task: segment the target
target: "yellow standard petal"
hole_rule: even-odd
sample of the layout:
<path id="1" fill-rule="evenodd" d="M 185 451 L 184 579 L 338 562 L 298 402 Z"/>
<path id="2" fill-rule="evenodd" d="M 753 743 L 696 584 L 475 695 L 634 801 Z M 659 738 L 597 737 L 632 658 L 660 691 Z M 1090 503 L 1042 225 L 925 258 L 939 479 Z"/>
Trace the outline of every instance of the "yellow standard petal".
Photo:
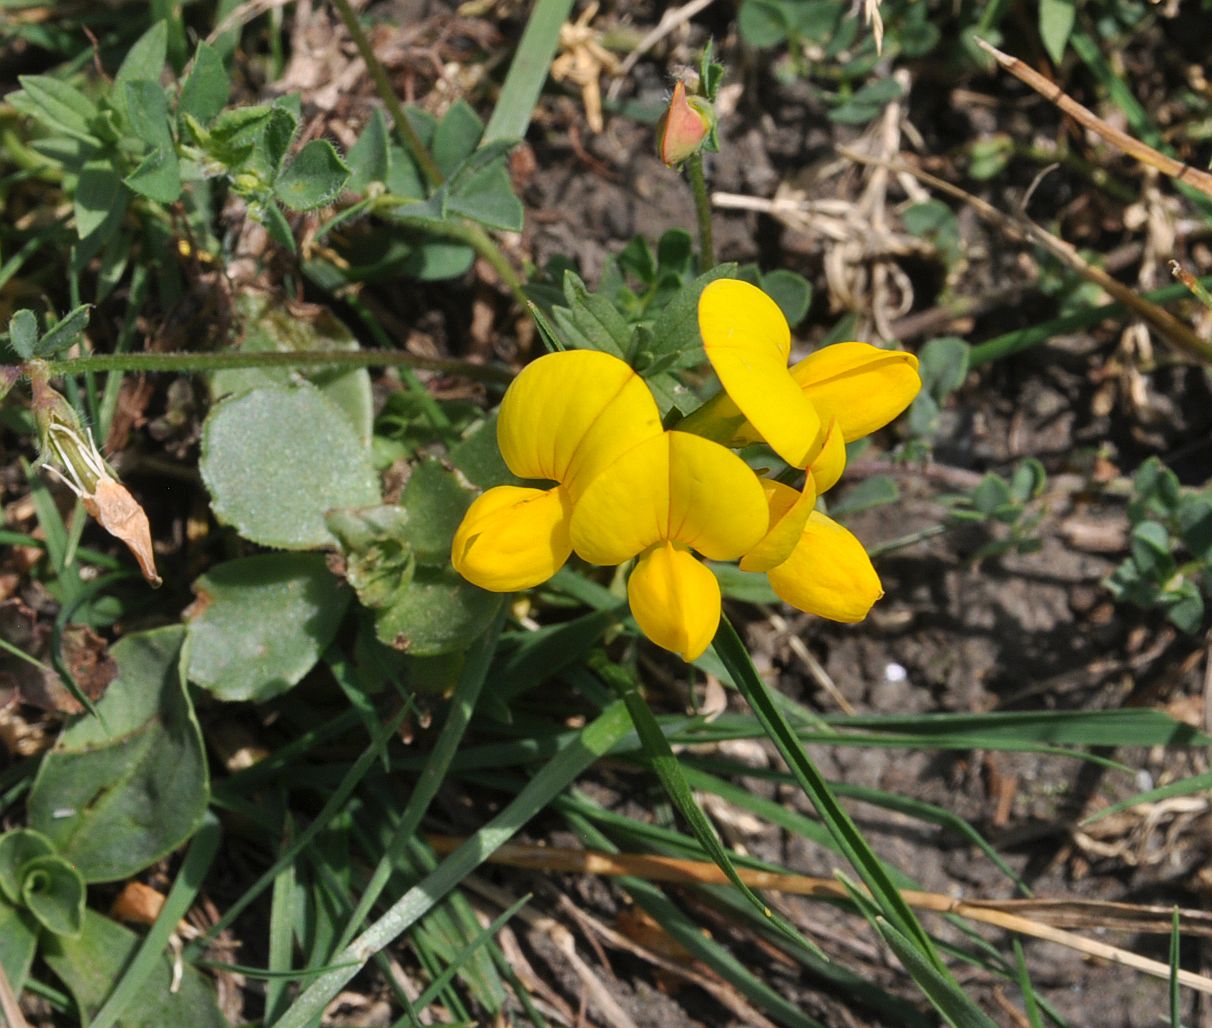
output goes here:
<path id="1" fill-rule="evenodd" d="M 719 279 L 706 286 L 699 301 L 698 318 L 705 351 L 724 389 L 760 436 L 786 461 L 796 467 L 805 467 L 809 451 L 820 430 L 820 418 L 813 404 L 789 373 L 790 333 L 785 317 L 775 302 L 757 287 L 737 280 Z"/>
<path id="2" fill-rule="evenodd" d="M 768 572 L 769 581 L 775 593 L 791 606 L 827 619 L 849 623 L 864 620 L 872 605 L 884 594 L 881 583 L 864 548 L 857 538 L 844 527 L 821 513 L 812 511 L 799 543 L 786 561 Z"/>
<path id="3" fill-rule="evenodd" d="M 820 349 L 791 368 L 791 373 L 824 422 L 836 416 L 846 443 L 860 438 L 884 426 L 905 410 L 921 388 L 917 357 L 906 352 L 883 350 L 863 342 L 842 342 Z"/>
<path id="4" fill-rule="evenodd" d="M 577 501 L 570 530 L 575 551 L 592 564 L 619 564 L 661 541 L 677 541 L 713 559 L 728 561 L 746 552 L 765 534 L 769 521 L 769 509 L 757 476 L 740 458 L 718 444 L 694 435 L 674 431 L 643 441 L 594 478 Z"/>
<path id="5" fill-rule="evenodd" d="M 574 499 L 592 475 L 643 439 L 661 434 L 660 413 L 645 383 L 624 361 L 599 351 L 576 350 L 547 354 L 526 367 L 511 384 L 502 401 L 498 422 L 498 441 L 503 458 L 512 472 L 522 478 L 549 480 L 564 484 Z"/>
<path id="6" fill-rule="evenodd" d="M 452 565 L 465 579 L 481 588 L 495 592 L 508 592 L 528 588 L 544 582 L 563 566 L 571 552 L 569 527 L 573 507 L 565 489 L 558 487 L 547 490 L 500 485 L 485 492 L 471 504 L 455 534 L 452 546 Z"/>
<path id="7" fill-rule="evenodd" d="M 800 540 L 816 500 L 816 489 L 811 472 L 806 477 L 804 489 L 800 491 L 771 479 L 761 480 L 769 507 L 770 525 L 768 532 L 756 546 L 745 554 L 740 563 L 742 571 L 766 572 L 787 560 Z"/>
<path id="8" fill-rule="evenodd" d="M 692 661 L 701 655 L 711 643 L 718 627 L 721 611 L 720 588 L 714 574 L 691 554 L 669 542 L 662 542 L 646 552 L 637 563 L 628 581 L 628 596 L 632 614 L 646 636 L 657 645 L 679 654 L 687 661 Z"/>

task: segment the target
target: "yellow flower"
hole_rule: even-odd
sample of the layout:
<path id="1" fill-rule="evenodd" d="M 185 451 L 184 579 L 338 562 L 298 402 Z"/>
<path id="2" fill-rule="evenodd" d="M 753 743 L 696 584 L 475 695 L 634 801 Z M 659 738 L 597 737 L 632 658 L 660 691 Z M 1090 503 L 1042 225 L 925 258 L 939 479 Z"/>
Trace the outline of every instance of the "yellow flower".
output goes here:
<path id="1" fill-rule="evenodd" d="M 836 481 L 844 467 L 844 444 L 879 429 L 902 412 L 921 388 L 917 359 L 910 353 L 882 350 L 867 343 L 847 342 L 825 347 L 789 368 L 790 330 L 778 305 L 758 288 L 739 280 L 719 279 L 704 288 L 697 313 L 705 351 L 725 391 L 689 418 L 681 426 L 720 441 L 741 445 L 763 439 L 790 465 L 814 470 L 818 492 L 823 493 Z"/>
<path id="2" fill-rule="evenodd" d="M 719 445 L 695 435 L 673 431 L 642 441 L 597 475 L 580 496 L 572 515 L 571 538 L 576 553 L 593 564 L 614 565 L 639 556 L 628 583 L 628 596 L 632 613 L 643 632 L 655 643 L 693 661 L 705 651 L 717 629 L 721 611 L 720 588 L 713 574 L 692 555 L 692 549 L 712 560 L 733 560 L 755 546 L 768 530 L 769 510 L 759 479 L 742 460 Z"/>
<path id="3" fill-rule="evenodd" d="M 509 387 L 500 407 L 497 432 L 501 453 L 509 469 L 520 478 L 555 482 L 548 488 L 501 486 L 488 490 L 474 501 L 456 532 L 452 547 L 452 564 L 470 582 L 490 591 L 507 592 L 534 586 L 548 579 L 565 563 L 571 551 L 569 529 L 574 503 L 597 473 L 645 439 L 662 435 L 659 412 L 645 382 L 623 361 L 599 351 L 577 350 L 548 354 L 526 367 Z"/>
<path id="4" fill-rule="evenodd" d="M 883 594 L 883 588 L 867 553 L 857 538 L 837 522 L 814 510 L 809 515 L 798 543 L 785 561 L 767 571 L 771 587 L 784 602 L 803 611 L 831 620 L 849 623 L 863 621 L 872 606 Z"/>

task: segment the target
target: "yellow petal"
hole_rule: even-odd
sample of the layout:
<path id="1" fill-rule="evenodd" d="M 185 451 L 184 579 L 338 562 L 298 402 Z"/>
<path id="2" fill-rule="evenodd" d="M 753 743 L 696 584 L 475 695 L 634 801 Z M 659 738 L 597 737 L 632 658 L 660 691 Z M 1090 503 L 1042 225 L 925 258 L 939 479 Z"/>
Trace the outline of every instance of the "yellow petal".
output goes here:
<path id="1" fill-rule="evenodd" d="M 850 623 L 864 620 L 872 605 L 883 595 L 881 583 L 862 544 L 845 528 L 819 512 L 812 511 L 799 543 L 786 561 L 768 572 L 769 581 L 776 594 L 793 607 L 831 620 Z"/>
<path id="2" fill-rule="evenodd" d="M 632 614 L 646 636 L 657 645 L 679 654 L 687 661 L 692 661 L 701 655 L 711 643 L 718 627 L 721 611 L 721 597 L 719 585 L 713 573 L 688 552 L 667 541 L 646 552 L 637 563 L 628 581 L 628 597 Z"/>
<path id="3" fill-rule="evenodd" d="M 818 495 L 822 495 L 834 486 L 841 476 L 846 466 L 846 456 L 845 443 L 837 418 L 831 418 L 820 436 L 808 463 Z"/>
<path id="4" fill-rule="evenodd" d="M 917 357 L 909 353 L 885 350 L 860 342 L 845 342 L 823 347 L 791 368 L 791 373 L 824 422 L 833 416 L 838 419 L 845 442 L 850 442 L 883 427 L 905 410 L 921 388 Z"/>
<path id="5" fill-rule="evenodd" d="M 500 485 L 485 492 L 471 504 L 455 534 L 452 546 L 452 563 L 461 576 L 481 588 L 495 592 L 508 592 L 528 588 L 546 581 L 565 563 L 571 552 L 569 533 L 572 505 L 565 490 L 558 487 L 547 490 Z"/>
<path id="6" fill-rule="evenodd" d="M 816 499 L 816 491 L 813 476 L 808 474 L 803 492 L 773 480 L 763 480 L 762 484 L 770 510 L 770 528 L 761 541 L 742 558 L 739 566 L 743 571 L 766 572 L 787 560 L 800 540 Z"/>
<path id="7" fill-rule="evenodd" d="M 720 279 L 709 284 L 702 293 L 697 313 L 705 351 L 725 391 L 759 434 L 788 463 L 801 468 L 806 466 L 807 454 L 820 429 L 820 419 L 813 403 L 790 375 L 787 366 L 790 349 L 790 332 L 785 318 L 776 303 L 758 288 L 738 280 Z"/>
<path id="8" fill-rule="evenodd" d="M 662 540 L 678 541 L 715 560 L 734 559 L 752 547 L 765 533 L 769 520 L 768 507 L 758 477 L 742 460 L 717 443 L 684 432 L 667 432 L 639 443 L 591 481 L 575 505 L 571 533 L 574 549 L 587 561 L 597 564 L 619 564 Z"/>
<path id="9" fill-rule="evenodd" d="M 497 432 L 501 453 L 510 470 L 521 478 L 551 480 L 565 485 L 574 500 L 595 473 L 641 440 L 662 432 L 658 408 L 644 381 L 624 362 L 600 351 L 576 350 L 547 354 L 526 367 L 511 384 L 501 403 Z"/>

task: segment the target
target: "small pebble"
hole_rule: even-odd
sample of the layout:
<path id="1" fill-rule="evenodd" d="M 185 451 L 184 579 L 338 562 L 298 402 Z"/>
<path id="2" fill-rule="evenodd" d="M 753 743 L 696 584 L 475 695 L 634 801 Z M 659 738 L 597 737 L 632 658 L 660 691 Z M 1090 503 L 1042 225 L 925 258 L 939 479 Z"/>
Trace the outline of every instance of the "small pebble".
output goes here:
<path id="1" fill-rule="evenodd" d="M 893 662 L 886 665 L 884 672 L 885 680 L 890 683 L 897 683 L 905 681 L 908 677 L 906 668 L 897 663 Z"/>

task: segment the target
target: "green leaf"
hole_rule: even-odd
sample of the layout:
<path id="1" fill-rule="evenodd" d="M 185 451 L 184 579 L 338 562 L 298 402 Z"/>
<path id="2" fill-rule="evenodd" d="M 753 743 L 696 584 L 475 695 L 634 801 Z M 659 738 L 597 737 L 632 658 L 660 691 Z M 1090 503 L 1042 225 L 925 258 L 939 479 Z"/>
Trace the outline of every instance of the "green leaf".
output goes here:
<path id="1" fill-rule="evenodd" d="M 977 511 L 987 516 L 993 516 L 1004 506 L 1012 501 L 1008 484 L 1001 477 L 994 473 L 987 473 L 972 492 L 971 497 L 973 505 Z"/>
<path id="2" fill-rule="evenodd" d="M 83 1023 L 88 1023 L 111 992 L 138 947 L 139 939 L 134 932 L 90 910 L 85 913 L 83 931 L 77 939 L 54 937 L 43 946 L 43 957 L 54 972 L 65 984 L 80 1009 Z M 179 1025 L 191 1028 L 228 1028 L 228 1022 L 219 1011 L 213 991 L 201 974 L 189 964 L 180 965 L 180 982 L 173 961 L 166 953 L 145 981 L 122 1018 L 123 1028 L 163 1028 L 167 1025 Z"/>
<path id="3" fill-rule="evenodd" d="M 40 925 L 29 912 L 17 906 L 0 896 L 0 967 L 6 976 L 14 994 L 19 996 L 22 991 L 36 952 Z"/>
<path id="4" fill-rule="evenodd" d="M 598 349 L 625 360 L 630 357 L 632 330 L 622 315 L 608 298 L 600 294 L 591 294 L 576 272 L 565 271 L 563 286 L 567 307 L 557 307 L 553 313 L 558 327 L 565 336 L 564 341 L 566 345 L 589 349 Z"/>
<path id="5" fill-rule="evenodd" d="M 474 152 L 484 132 L 484 124 L 475 111 L 465 100 L 459 99 L 451 106 L 438 124 L 435 131 L 431 148 L 434 159 L 443 174 L 452 177 L 458 166 Z"/>
<path id="6" fill-rule="evenodd" d="M 790 32 L 787 18 L 784 12 L 785 4 L 777 0 L 743 0 L 738 13 L 737 26 L 742 40 L 749 45 L 760 48 L 771 48 L 787 40 Z"/>
<path id="7" fill-rule="evenodd" d="M 902 95 L 903 89 L 893 77 L 877 80 L 861 88 L 850 97 L 829 111 L 828 116 L 831 121 L 841 124 L 861 125 L 869 122 L 879 115 L 886 104 Z"/>
<path id="8" fill-rule="evenodd" d="M 1130 551 L 1134 562 L 1141 573 L 1155 581 L 1160 582 L 1171 576 L 1174 569 L 1174 560 L 1171 553 L 1169 534 L 1164 525 L 1154 521 L 1144 521 L 1134 527 L 1130 539 Z"/>
<path id="9" fill-rule="evenodd" d="M 755 604 L 777 604 L 781 602 L 770 586 L 767 576 L 763 573 L 741 571 L 737 565 L 729 563 L 706 562 L 719 581 L 722 595 L 727 598 L 741 602 Z"/>
<path id="10" fill-rule="evenodd" d="M 1040 36 L 1054 64 L 1059 65 L 1074 27 L 1076 15 L 1076 6 L 1074 0 L 1040 0 L 1038 19 Z"/>
<path id="11" fill-rule="evenodd" d="M 59 854 L 73 862 L 86 881 L 111 881 L 133 875 L 175 849 L 193 833 L 204 814 L 208 798 L 208 779 L 200 731 L 179 673 L 179 652 L 185 630 L 175 626 L 124 636 L 109 652 L 118 665 L 118 676 L 97 705 L 98 717 L 82 716 L 72 719 L 38 771 L 27 805 L 29 824 L 53 842 Z"/>
<path id="12" fill-rule="evenodd" d="M 447 564 L 443 566 L 418 566 L 410 583 L 399 594 L 391 605 L 376 611 L 376 633 L 382 642 L 406 653 L 417 656 L 434 656 L 462 649 L 485 630 L 497 609 L 499 597 L 470 585 Z"/>
<path id="13" fill-rule="evenodd" d="M 1177 521 L 1184 544 L 1195 558 L 1205 563 L 1212 563 L 1212 497 L 1197 493 L 1186 493 L 1180 500 L 1177 512 Z"/>
<path id="14" fill-rule="evenodd" d="M 215 566 L 194 584 L 199 614 L 187 622 L 187 677 L 220 699 L 264 701 L 293 687 L 311 670 L 334 637 L 351 596 L 328 569 L 321 555 L 272 553 L 238 559 Z"/>
<path id="15" fill-rule="evenodd" d="M 473 426 L 449 452 L 449 460 L 470 482 L 482 489 L 504 484 L 520 484 L 521 480 L 512 474 L 505 463 L 497 442 L 497 416 L 495 412 Z"/>
<path id="16" fill-rule="evenodd" d="M 285 107 L 276 104 L 270 108 L 266 118 L 255 137 L 253 148 L 243 167 L 261 176 L 266 184 L 272 183 L 280 173 L 286 155 L 297 131 L 298 121 L 294 113 Z"/>
<path id="17" fill-rule="evenodd" d="M 54 844 L 42 834 L 31 829 L 16 829 L 0 835 L 0 894 L 11 903 L 24 905 L 23 869 L 30 861 L 55 854 Z"/>
<path id="18" fill-rule="evenodd" d="M 224 65 L 217 51 L 204 40 L 200 40 L 195 55 L 193 65 L 183 84 L 178 107 L 179 113 L 189 115 L 204 125 L 217 116 L 227 103 L 230 93 L 230 82 Z"/>
<path id="19" fill-rule="evenodd" d="M 306 353 L 318 351 L 355 351 L 360 348 L 357 339 L 344 323 L 326 308 L 310 308 L 299 314 L 263 291 L 249 290 L 237 295 L 234 302 L 240 325 L 240 351 L 247 353 Z M 365 368 L 320 367 L 301 371 L 285 367 L 268 367 L 218 370 L 210 374 L 210 393 L 215 401 L 260 387 L 272 385 L 290 386 L 303 376 L 346 415 L 364 446 L 370 446 L 374 414 L 370 375 Z"/>
<path id="20" fill-rule="evenodd" d="M 761 279 L 761 288 L 773 299 L 782 311 L 790 326 L 794 328 L 807 314 L 812 298 L 812 286 L 801 274 L 785 269 L 777 269 L 763 275 Z"/>
<path id="21" fill-rule="evenodd" d="M 381 109 L 376 107 L 372 112 L 357 141 L 347 154 L 347 160 L 351 173 L 348 188 L 355 193 L 364 193 L 371 182 L 387 182 L 391 168 L 389 145 L 389 134 L 385 117 Z M 421 195 L 417 192 L 404 195 Z"/>
<path id="22" fill-rule="evenodd" d="M 153 149 L 143 159 L 133 172 L 128 175 L 123 181 L 130 189 L 158 203 L 169 204 L 180 198 L 182 188 L 179 159 L 171 147 Z"/>
<path id="23" fill-rule="evenodd" d="M 830 515 L 836 517 L 850 515 L 899 501 L 900 491 L 894 479 L 886 475 L 875 475 L 848 488 L 840 499 L 830 505 Z"/>
<path id="24" fill-rule="evenodd" d="M 115 95 L 122 95 L 124 85 L 139 80 L 159 82 L 166 62 L 167 48 L 167 22 L 160 20 L 150 27 L 129 50 L 114 78 L 114 87 Z"/>
<path id="25" fill-rule="evenodd" d="M 257 388 L 221 403 L 212 410 L 204 426 L 200 469 L 217 517 L 255 543 L 288 549 L 307 549 L 331 545 L 335 540 L 323 521 L 326 512 L 338 508 L 369 506 L 380 502 L 379 486 L 367 450 L 344 414 L 312 386 Z"/>
<path id="26" fill-rule="evenodd" d="M 37 75 L 17 76 L 24 93 L 32 105 L 29 111 L 50 128 L 63 130 L 76 137 L 97 142 L 91 131 L 91 124 L 98 115 L 98 109 L 89 99 L 69 84 L 51 76 Z M 11 104 L 20 94 L 12 94 L 7 99 Z"/>
<path id="27" fill-rule="evenodd" d="M 20 358 L 27 360 L 33 356 L 38 339 L 38 324 L 37 319 L 33 311 L 23 307 L 11 316 L 9 323 L 9 336 L 13 349 Z"/>
<path id="28" fill-rule="evenodd" d="M 924 390 L 940 404 L 963 384 L 969 369 L 971 347 L 965 340 L 950 335 L 929 340 L 919 351 L 919 370 Z"/>
<path id="29" fill-rule="evenodd" d="M 80 934 L 85 910 L 86 887 L 83 878 L 73 865 L 60 856 L 53 854 L 31 859 L 22 868 L 22 895 L 25 906 L 39 923 L 56 936 L 75 936 Z"/>
<path id="30" fill-rule="evenodd" d="M 311 210 L 329 203 L 336 199 L 350 177 L 350 170 L 329 141 L 317 139 L 306 144 L 274 182 L 274 194 L 285 206 L 298 211 Z"/>
<path id="31" fill-rule="evenodd" d="M 1008 134 L 1000 133 L 976 141 L 968 148 L 968 175 L 978 181 L 985 181 L 995 178 L 1005 170 L 1014 151 L 1014 141 Z"/>
<path id="32" fill-rule="evenodd" d="M 123 190 L 123 183 L 107 159 L 93 159 L 86 163 L 80 173 L 74 197 L 74 209 L 78 236 L 82 239 L 88 237 L 112 219 Z"/>
<path id="33" fill-rule="evenodd" d="M 398 506 L 386 505 L 378 507 L 331 511 L 325 521 L 336 538 L 346 558 L 346 578 L 356 591 L 363 606 L 372 609 L 391 607 L 409 586 L 415 573 L 415 558 L 408 536 L 409 513 Z"/>
<path id="34" fill-rule="evenodd" d="M 717 266 L 681 288 L 666 305 L 657 318 L 652 329 L 651 357 L 646 360 L 640 354 L 637 363 L 643 363 L 642 371 L 647 378 L 666 369 L 682 366 L 689 356 L 698 357 L 701 353 L 701 339 L 699 334 L 697 310 L 699 298 L 705 286 L 716 279 L 733 277 L 738 269 L 734 263 L 724 263 Z M 665 263 L 664 254 L 659 254 L 661 264 Z M 660 243 L 665 244 L 665 236 Z"/>
<path id="35" fill-rule="evenodd" d="M 483 136 L 484 144 L 503 139 L 522 139 L 525 135 L 558 47 L 561 28 L 569 19 L 573 0 L 538 0 L 530 10 L 521 39 L 515 52 Z"/>
<path id="36" fill-rule="evenodd" d="M 263 203 L 256 204 L 251 210 L 254 215 L 266 228 L 270 236 L 273 240 L 293 254 L 297 249 L 290 225 L 280 207 L 270 198 Z"/>
<path id="37" fill-rule="evenodd" d="M 522 203 L 514 193 L 511 180 L 504 161 L 498 160 L 482 168 L 466 179 L 461 179 L 446 197 L 447 213 L 465 216 L 492 228 L 507 231 L 521 231 L 524 223 L 524 209 Z"/>
<path id="38" fill-rule="evenodd" d="M 238 167 L 250 156 L 271 117 L 274 109 L 266 104 L 247 107 L 237 107 L 219 114 L 210 126 L 199 134 L 197 124 L 186 115 L 186 124 L 197 137 L 199 144 L 213 161 L 230 169 Z"/>
<path id="39" fill-rule="evenodd" d="M 996 1023 L 985 1015 L 950 976 L 944 976 L 914 942 L 895 928 L 884 917 L 876 917 L 873 922 L 877 930 L 905 967 L 924 994 L 949 1023 L 957 1028 L 996 1028 Z"/>
<path id="40" fill-rule="evenodd" d="M 174 146 L 167 104 L 163 88 L 155 81 L 136 80 L 127 82 L 121 87 L 125 94 L 127 117 L 130 127 L 135 136 L 150 147 L 168 150 Z"/>
<path id="41" fill-rule="evenodd" d="M 431 458 L 424 461 L 413 470 L 401 498 L 401 506 L 408 512 L 408 535 L 409 541 L 420 562 L 441 565 L 449 562 L 454 533 L 475 496 L 477 491 L 459 479 L 458 475 L 446 469 L 441 461 Z"/>

